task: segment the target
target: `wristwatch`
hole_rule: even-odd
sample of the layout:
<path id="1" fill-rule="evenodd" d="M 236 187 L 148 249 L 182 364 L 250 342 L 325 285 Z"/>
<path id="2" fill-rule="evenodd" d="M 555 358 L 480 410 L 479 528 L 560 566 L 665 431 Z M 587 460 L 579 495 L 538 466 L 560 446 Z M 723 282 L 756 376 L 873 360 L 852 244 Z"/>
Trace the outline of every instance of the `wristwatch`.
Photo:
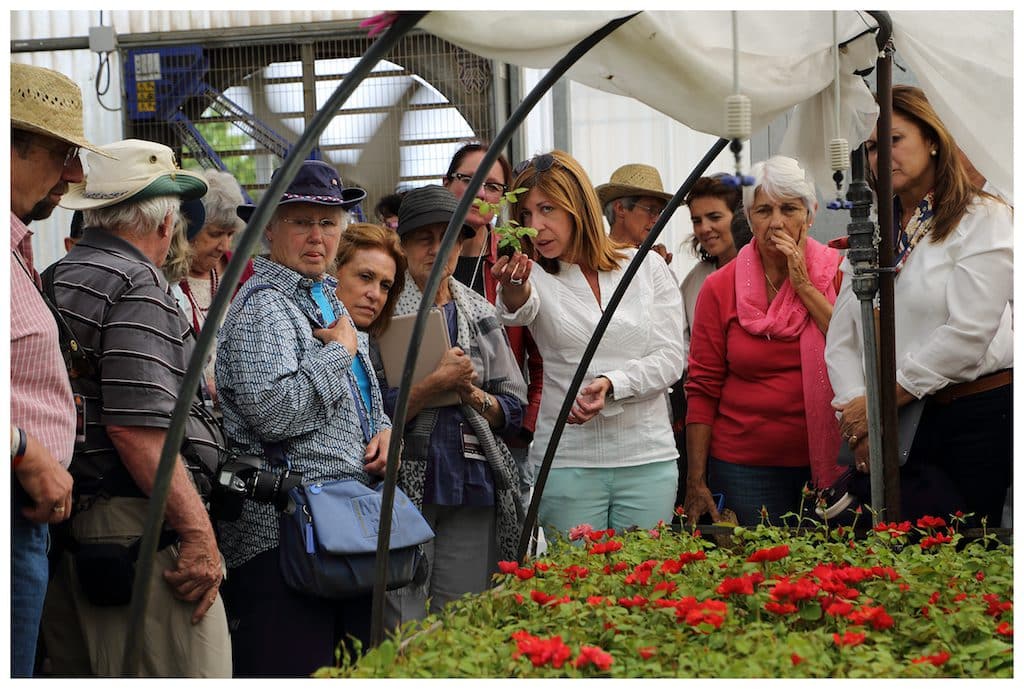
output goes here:
<path id="1" fill-rule="evenodd" d="M 482 391 L 482 396 L 481 407 L 480 411 L 481 415 L 486 415 L 493 403 L 489 394 Z"/>

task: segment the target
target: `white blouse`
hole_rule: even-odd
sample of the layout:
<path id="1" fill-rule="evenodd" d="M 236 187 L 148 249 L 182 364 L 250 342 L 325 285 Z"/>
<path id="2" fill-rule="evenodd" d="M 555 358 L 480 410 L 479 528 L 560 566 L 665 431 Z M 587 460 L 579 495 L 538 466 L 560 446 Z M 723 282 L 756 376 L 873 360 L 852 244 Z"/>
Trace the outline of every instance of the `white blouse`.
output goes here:
<path id="1" fill-rule="evenodd" d="M 610 322 L 583 381 L 583 387 L 599 374 L 607 377 L 613 383 L 613 396 L 599 415 L 582 425 L 565 425 L 552 467 L 613 468 L 670 460 L 677 457 L 666 398 L 666 390 L 681 377 L 684 365 L 682 302 L 675 280 L 661 256 L 649 253 L 636 274 Z M 552 428 L 584 350 L 603 313 L 604 305 L 614 292 L 636 250 L 629 249 L 618 270 L 598 272 L 601 302 L 599 304 L 578 265 L 560 262 L 560 272 L 553 276 L 535 264 L 530 276 L 531 294 L 525 304 L 513 314 L 506 310 L 499 287 L 496 309 L 503 324 L 528 326 L 543 358 L 543 392 L 530 459 L 539 466 L 550 442 Z"/>
<path id="2" fill-rule="evenodd" d="M 895 335 L 897 382 L 917 399 L 955 383 L 970 381 L 1013 365 L 1013 213 L 1006 205 L 987 199 L 975 199 L 955 230 L 937 245 L 926 236 L 915 246 L 897 277 L 894 290 L 896 308 Z M 852 267 L 846 258 L 841 267 L 845 274 L 828 329 L 825 357 L 837 405 L 865 394 L 860 304 L 852 290 Z"/>

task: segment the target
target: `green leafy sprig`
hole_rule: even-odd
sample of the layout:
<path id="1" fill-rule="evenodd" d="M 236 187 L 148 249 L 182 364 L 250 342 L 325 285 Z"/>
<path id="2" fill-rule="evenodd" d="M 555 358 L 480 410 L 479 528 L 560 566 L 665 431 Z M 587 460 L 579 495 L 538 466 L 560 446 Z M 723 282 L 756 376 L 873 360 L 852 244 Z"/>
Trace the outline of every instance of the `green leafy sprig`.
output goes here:
<path id="1" fill-rule="evenodd" d="M 523 226 L 515 220 L 506 219 L 502 223 L 504 209 L 511 204 L 516 203 L 519 195 L 528 191 L 528 188 L 517 188 L 502 195 L 496 203 L 490 203 L 478 198 L 474 200 L 474 204 L 482 215 L 494 214 L 499 220 L 493 230 L 499 239 L 498 246 L 499 250 L 509 245 L 517 252 L 523 252 L 522 240 L 527 237 L 531 238 L 537 236 L 537 230 L 531 227 Z"/>

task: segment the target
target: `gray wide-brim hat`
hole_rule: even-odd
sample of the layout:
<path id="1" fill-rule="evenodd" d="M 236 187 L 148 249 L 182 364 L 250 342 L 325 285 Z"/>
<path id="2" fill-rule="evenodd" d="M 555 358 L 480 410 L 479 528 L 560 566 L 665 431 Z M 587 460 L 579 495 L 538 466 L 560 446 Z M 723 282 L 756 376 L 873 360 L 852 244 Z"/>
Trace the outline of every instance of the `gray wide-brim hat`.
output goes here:
<path id="1" fill-rule="evenodd" d="M 85 138 L 83 126 L 83 110 L 81 90 L 70 78 L 54 70 L 27 64 L 12 62 L 10 66 L 10 113 L 11 127 L 55 138 L 104 156 L 111 155 Z"/>
<path id="2" fill-rule="evenodd" d="M 70 185 L 60 204 L 64 208 L 75 210 L 90 210 L 108 207 L 129 201 L 136 201 L 159 196 L 178 196 L 184 201 L 202 197 L 208 189 L 204 176 L 178 168 L 172 150 L 163 144 L 135 139 L 128 139 L 104 146 L 102 152 L 87 154 L 89 173 L 84 181 Z"/>
<path id="3" fill-rule="evenodd" d="M 449 224 L 458 206 L 458 201 L 449 189 L 439 185 L 427 185 L 410 190 L 404 195 L 398 211 L 398 224 L 397 233 L 401 237 L 428 225 L 439 223 Z M 463 238 L 474 237 L 476 232 L 469 224 L 463 224 Z"/>

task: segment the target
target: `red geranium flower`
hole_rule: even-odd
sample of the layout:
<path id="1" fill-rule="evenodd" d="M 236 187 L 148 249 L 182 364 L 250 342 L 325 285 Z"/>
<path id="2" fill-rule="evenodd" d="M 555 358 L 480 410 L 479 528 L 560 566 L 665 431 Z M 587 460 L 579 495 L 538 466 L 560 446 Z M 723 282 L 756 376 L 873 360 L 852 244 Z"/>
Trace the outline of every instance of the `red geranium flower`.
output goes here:
<path id="1" fill-rule="evenodd" d="M 975 574 L 975 579 L 979 582 L 983 582 L 985 579 L 985 575 L 984 571 L 980 570 Z"/>
<path id="2" fill-rule="evenodd" d="M 705 560 L 707 559 L 705 551 L 701 550 L 702 551 L 689 552 L 681 553 L 679 557 L 680 564 L 684 566 L 693 562 Z"/>
<path id="3" fill-rule="evenodd" d="M 498 566 L 501 573 L 505 574 L 509 574 L 514 572 L 518 567 L 518 563 L 514 561 L 499 561 Z"/>
<path id="4" fill-rule="evenodd" d="M 833 616 L 840 616 L 845 617 L 849 615 L 853 612 L 853 606 L 850 602 L 836 600 L 838 601 L 828 603 L 827 605 L 823 605 L 824 612 L 828 615 Z"/>
<path id="5" fill-rule="evenodd" d="M 878 630 L 889 629 L 894 625 L 894 621 L 892 617 L 888 615 L 882 606 L 875 607 L 863 606 L 850 614 L 849 618 L 852 623 L 857 625 L 870 624 L 874 628 Z"/>
<path id="6" fill-rule="evenodd" d="M 512 633 L 512 637 L 517 643 L 517 649 L 513 654 L 513 658 L 517 659 L 523 655 L 527 656 L 535 667 L 540 667 L 549 663 L 556 668 L 560 668 L 571 655 L 571 651 L 568 646 L 563 643 L 560 636 L 556 636 L 546 639 L 533 636 L 523 630 Z"/>
<path id="7" fill-rule="evenodd" d="M 798 610 L 796 605 L 789 603 L 783 603 L 769 602 L 764 605 L 766 611 L 779 615 L 786 615 L 794 613 Z"/>
<path id="8" fill-rule="evenodd" d="M 790 551 L 789 546 L 785 544 L 784 544 L 756 551 L 748 557 L 747 562 L 772 562 L 777 561 L 789 555 Z"/>
<path id="9" fill-rule="evenodd" d="M 795 666 L 805 662 L 804 658 L 795 653 L 792 653 L 790 658 L 793 666 Z"/>
<path id="10" fill-rule="evenodd" d="M 916 664 L 929 663 L 935 666 L 940 666 L 946 663 L 950 657 L 950 653 L 943 651 L 936 654 L 925 656 L 921 656 L 913 659 L 911 663 Z"/>
<path id="11" fill-rule="evenodd" d="M 911 521 L 904 521 L 899 523 L 893 522 L 887 524 L 883 522 L 881 522 L 873 527 L 873 531 L 881 533 L 887 533 L 891 536 L 896 537 L 906 535 L 912 527 Z"/>
<path id="12" fill-rule="evenodd" d="M 637 650 L 640 656 L 645 660 L 649 659 L 656 654 L 656 647 L 652 646 L 647 646 L 645 647 L 639 647 Z"/>
<path id="13" fill-rule="evenodd" d="M 668 594 L 672 593 L 676 590 L 677 586 L 676 582 L 665 581 L 661 581 L 654 586 L 653 590 L 656 591 L 664 590 Z"/>
<path id="14" fill-rule="evenodd" d="M 922 551 L 942 544 L 950 543 L 952 539 L 950 536 L 938 533 L 933 536 L 924 537 L 920 544 Z"/>
<path id="15" fill-rule="evenodd" d="M 525 600 L 521 593 L 515 593 L 514 596 L 517 603 L 521 605 L 523 604 Z"/>
<path id="16" fill-rule="evenodd" d="M 853 647 L 859 645 L 864 642 L 866 635 L 863 633 L 859 633 L 847 631 L 841 636 L 837 633 L 832 634 L 834 642 L 837 646 L 844 647 Z"/>
<path id="17" fill-rule="evenodd" d="M 588 524 L 581 524 L 569 529 L 568 535 L 570 540 L 577 540 L 585 537 L 589 534 L 594 531 L 593 527 Z"/>
<path id="18" fill-rule="evenodd" d="M 527 580 L 533 578 L 535 574 L 535 572 L 532 568 L 520 567 L 514 571 L 516 577 L 520 580 Z"/>
<path id="19" fill-rule="evenodd" d="M 622 542 L 609 540 L 605 542 L 593 545 L 588 552 L 592 555 L 601 554 L 605 554 L 621 550 L 622 546 Z"/>
<path id="20" fill-rule="evenodd" d="M 536 562 L 535 566 L 538 571 L 548 571 L 551 567 L 550 563 L 540 562 Z"/>
<path id="21" fill-rule="evenodd" d="M 578 656 L 574 664 L 577 669 L 589 664 L 593 665 L 601 671 L 607 671 L 613 662 L 613 657 L 599 647 L 593 646 L 582 645 Z"/>
<path id="22" fill-rule="evenodd" d="M 798 601 L 814 598 L 820 589 L 820 586 L 811 579 L 807 577 L 802 577 L 795 582 L 790 582 L 787 578 L 783 578 L 771 589 L 770 594 L 773 599 L 778 601 L 787 600 L 794 603 Z"/>
<path id="23" fill-rule="evenodd" d="M 626 608 L 641 607 L 645 606 L 648 602 L 648 599 L 638 594 L 629 598 L 621 597 L 618 600 L 618 604 Z"/>
<path id="24" fill-rule="evenodd" d="M 763 576 L 758 572 L 750 575 L 733 578 L 726 577 L 721 584 L 717 587 L 716 592 L 721 595 L 730 595 L 734 594 L 751 595 L 754 593 L 754 585 L 764 580 Z"/>
<path id="25" fill-rule="evenodd" d="M 920 528 L 941 528 L 946 526 L 945 522 L 942 518 L 929 516 L 924 516 L 917 520 L 917 526 Z"/>
<path id="26" fill-rule="evenodd" d="M 1012 638 L 1013 632 L 1012 628 L 1009 623 L 1004 621 L 999 624 L 995 630 L 998 634 Z"/>
<path id="27" fill-rule="evenodd" d="M 589 570 L 588 568 L 573 564 L 567 567 L 563 570 L 568 580 L 573 581 L 586 578 L 589 574 Z"/>
<path id="28" fill-rule="evenodd" d="M 563 603 L 567 603 L 571 600 L 568 595 L 562 596 L 560 599 L 558 596 L 535 590 L 531 590 L 531 599 L 535 602 L 541 605 L 547 605 L 556 606 Z"/>
<path id="29" fill-rule="evenodd" d="M 982 596 L 983 600 L 989 605 L 985 613 L 996 618 L 1000 617 L 1002 613 L 1011 609 L 1012 609 L 1012 601 L 1003 601 L 1001 602 L 998 595 L 989 593 Z"/>
<path id="30" fill-rule="evenodd" d="M 675 574 L 680 572 L 683 565 L 679 560 L 665 560 L 659 568 L 661 572 L 669 574 Z"/>

